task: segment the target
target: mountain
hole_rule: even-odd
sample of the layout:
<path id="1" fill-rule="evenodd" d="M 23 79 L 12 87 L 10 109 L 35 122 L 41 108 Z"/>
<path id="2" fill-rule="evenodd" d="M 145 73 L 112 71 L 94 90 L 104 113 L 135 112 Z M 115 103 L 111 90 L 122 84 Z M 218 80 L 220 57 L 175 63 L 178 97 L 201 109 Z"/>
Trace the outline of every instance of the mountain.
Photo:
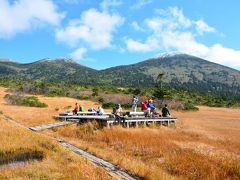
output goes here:
<path id="1" fill-rule="evenodd" d="M 34 80 L 38 79 L 49 82 L 68 82 L 81 84 L 100 85 L 110 85 L 132 87 L 149 87 L 153 86 L 158 74 L 162 73 L 164 74 L 162 80 L 164 84 L 176 88 L 196 91 L 207 92 L 211 91 L 216 94 L 232 95 L 240 97 L 240 72 L 236 70 L 214 63 L 205 60 L 197 57 L 184 54 L 175 53 L 167 54 L 166 53 L 135 64 L 114 67 L 98 71 L 81 65 L 70 59 L 55 59 L 57 60 L 44 59 L 33 63 L 25 64 L 21 64 L 9 61 L 0 61 L 0 75 L 21 80 Z"/>
<path id="2" fill-rule="evenodd" d="M 240 72 L 234 69 L 214 63 L 205 60 L 197 57 L 184 54 L 165 54 L 143 61 L 139 63 L 125 66 L 120 66 L 111 68 L 101 71 L 101 77 L 108 80 L 108 83 L 120 86 L 128 86 L 141 87 L 146 86 L 148 87 L 153 85 L 159 73 L 163 73 L 164 74 L 162 79 L 163 83 L 171 86 L 172 87 L 190 90 L 205 92 L 213 92 L 217 94 L 223 94 L 227 95 L 229 92 L 232 95 L 240 94 Z"/>
<path id="3" fill-rule="evenodd" d="M 0 62 L 0 75 L 8 77 L 12 79 L 21 80 L 40 80 L 48 82 L 66 82 L 79 83 L 88 84 L 89 81 L 93 81 L 92 76 L 97 73 L 97 71 L 93 69 L 83 66 L 74 61 L 70 59 L 63 58 L 61 59 L 53 59 L 55 60 L 45 59 L 27 64 L 21 64 L 14 62 L 9 61 L 7 62 Z"/>

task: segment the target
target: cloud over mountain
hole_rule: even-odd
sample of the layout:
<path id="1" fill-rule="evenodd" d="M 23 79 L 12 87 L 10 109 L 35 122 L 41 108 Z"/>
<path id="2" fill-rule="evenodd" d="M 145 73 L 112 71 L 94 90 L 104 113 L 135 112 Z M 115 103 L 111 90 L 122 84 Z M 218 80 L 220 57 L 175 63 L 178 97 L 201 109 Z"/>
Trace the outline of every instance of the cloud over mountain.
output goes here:
<path id="1" fill-rule="evenodd" d="M 11 3 L 7 0 L 0 0 L 0 38 L 9 38 L 20 32 L 24 32 L 28 30 L 30 30 L 34 28 L 38 28 L 43 26 L 46 24 L 56 26 L 60 24 L 61 20 L 65 15 L 65 14 L 57 11 L 57 7 L 52 0 L 36 0 L 32 1 L 26 0 L 21 0 L 15 1 Z"/>

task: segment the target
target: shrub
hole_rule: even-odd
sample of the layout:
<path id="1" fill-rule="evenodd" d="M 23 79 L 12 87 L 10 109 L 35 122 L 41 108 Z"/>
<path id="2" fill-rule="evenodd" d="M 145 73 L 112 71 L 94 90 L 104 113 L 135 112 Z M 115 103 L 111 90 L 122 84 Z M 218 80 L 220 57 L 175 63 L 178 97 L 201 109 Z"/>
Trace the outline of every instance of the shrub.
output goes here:
<path id="1" fill-rule="evenodd" d="M 102 107 L 105 108 L 111 108 L 115 107 L 116 104 L 112 102 L 106 102 L 102 104 Z"/>
<path id="2" fill-rule="evenodd" d="M 98 92 L 99 92 L 98 88 L 93 88 L 92 91 L 92 96 L 98 96 Z"/>
<path id="3" fill-rule="evenodd" d="M 191 103 L 189 102 L 185 102 L 184 105 L 184 110 L 191 110 L 195 111 L 199 110 L 199 108 L 195 106 Z"/>
<path id="4" fill-rule="evenodd" d="M 129 103 L 125 103 L 121 105 L 121 107 L 127 109 L 131 108 L 131 104 Z"/>
<path id="5" fill-rule="evenodd" d="M 90 97 L 86 96 L 81 95 L 83 96 L 80 95 L 76 97 L 77 99 L 82 100 L 88 100 L 89 98 Z"/>
<path id="6" fill-rule="evenodd" d="M 25 161 L 37 159 L 37 160 L 41 160 L 45 157 L 44 156 L 43 152 L 35 149 L 34 150 L 30 149 L 26 149 L 20 148 L 15 150 L 1 151 L 0 152 L 0 165 L 10 163 L 16 161 Z"/>
<path id="7" fill-rule="evenodd" d="M 102 97 L 99 97 L 98 102 L 103 104 L 106 100 Z"/>
<path id="8" fill-rule="evenodd" d="M 32 107 L 47 107 L 48 105 L 44 103 L 40 102 L 39 101 L 37 97 L 35 96 L 25 96 L 22 94 L 17 94 L 9 95 L 11 94 L 6 94 L 5 97 L 4 97 L 8 104 L 16 105 L 20 105 Z"/>
<path id="9" fill-rule="evenodd" d="M 22 99 L 22 105 L 33 107 L 48 107 L 48 105 L 44 103 L 40 102 L 39 101 L 37 97 L 35 96 L 28 96 L 30 97 L 26 97 Z"/>

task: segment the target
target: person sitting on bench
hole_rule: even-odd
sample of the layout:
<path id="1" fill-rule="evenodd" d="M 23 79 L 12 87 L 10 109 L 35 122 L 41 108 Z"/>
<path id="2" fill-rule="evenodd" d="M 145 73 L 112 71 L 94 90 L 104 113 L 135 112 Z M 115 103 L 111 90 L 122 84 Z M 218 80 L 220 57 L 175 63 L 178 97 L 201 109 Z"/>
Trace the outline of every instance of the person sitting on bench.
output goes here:
<path id="1" fill-rule="evenodd" d="M 120 116 L 122 112 L 122 109 L 121 104 L 116 105 L 113 109 L 113 114 Z"/>
<path id="2" fill-rule="evenodd" d="M 165 117 L 169 117 L 170 115 L 170 113 L 167 106 L 168 106 L 166 103 L 165 105 L 162 109 L 162 116 Z"/>
<path id="3" fill-rule="evenodd" d="M 83 105 L 79 105 L 79 110 L 80 112 L 84 112 L 84 106 Z"/>
<path id="4" fill-rule="evenodd" d="M 92 107 L 91 106 L 88 110 L 88 112 L 96 112 L 96 110 Z"/>
<path id="5" fill-rule="evenodd" d="M 104 110 L 101 105 L 100 107 L 99 105 L 97 113 L 99 115 L 103 115 L 104 114 Z"/>
<path id="6" fill-rule="evenodd" d="M 150 99 L 148 102 L 147 106 L 148 108 L 148 113 L 149 115 L 157 110 L 156 109 L 156 108 L 154 104 L 153 105 L 153 100 Z"/>
<path id="7" fill-rule="evenodd" d="M 73 111 L 72 110 L 74 116 L 75 115 L 76 115 L 79 110 L 79 108 L 78 103 L 75 103 L 75 107 Z"/>
<path id="8" fill-rule="evenodd" d="M 141 105 L 141 109 L 144 113 L 146 117 L 148 114 L 148 109 L 147 104 L 148 106 L 148 101 L 144 101 L 144 103 L 143 101 Z"/>

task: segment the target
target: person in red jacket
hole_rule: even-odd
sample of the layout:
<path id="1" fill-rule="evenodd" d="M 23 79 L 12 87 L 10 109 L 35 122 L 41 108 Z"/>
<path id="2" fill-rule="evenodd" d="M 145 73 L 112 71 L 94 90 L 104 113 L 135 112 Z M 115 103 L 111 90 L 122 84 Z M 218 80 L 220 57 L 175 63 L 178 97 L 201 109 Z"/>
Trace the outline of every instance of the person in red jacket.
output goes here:
<path id="1" fill-rule="evenodd" d="M 148 109 L 147 104 L 148 106 L 148 101 L 145 101 L 141 103 L 141 109 L 147 116 L 148 112 Z"/>

